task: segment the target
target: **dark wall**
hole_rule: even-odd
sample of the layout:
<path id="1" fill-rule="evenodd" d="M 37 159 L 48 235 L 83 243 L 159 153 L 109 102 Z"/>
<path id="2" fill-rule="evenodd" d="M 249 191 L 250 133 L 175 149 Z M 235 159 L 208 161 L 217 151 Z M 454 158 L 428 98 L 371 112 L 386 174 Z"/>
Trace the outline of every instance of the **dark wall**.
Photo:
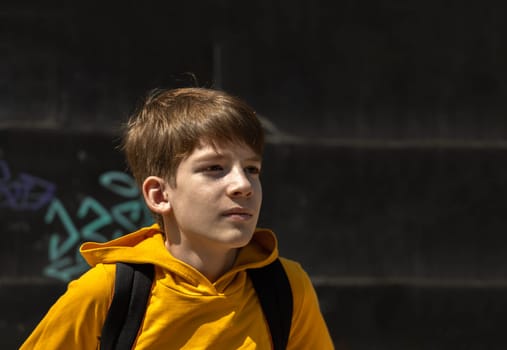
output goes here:
<path id="1" fill-rule="evenodd" d="M 28 122 L 103 128 L 121 119 L 140 95 L 150 88 L 177 84 L 177 74 L 193 71 L 202 85 L 217 85 L 245 98 L 284 131 L 300 135 L 351 138 L 444 138 L 503 139 L 506 131 L 504 122 L 507 49 L 505 43 L 507 27 L 502 6 L 478 6 L 476 2 L 443 3 L 439 1 L 410 2 L 386 1 L 259 1 L 248 3 L 223 0 L 188 2 L 101 2 L 87 1 L 2 4 L 1 65 L 3 79 L 0 83 L 2 112 L 0 120 L 13 123 Z"/>
<path id="2" fill-rule="evenodd" d="M 505 349 L 502 326 L 507 318 L 505 298 L 507 259 L 504 254 L 507 199 L 506 85 L 507 31 L 502 7 L 463 2 L 329 1 L 259 1 L 248 4 L 225 0 L 211 2 L 79 2 L 3 3 L 0 7 L 0 224 L 3 239 L 0 248 L 0 343 L 3 348 L 16 348 L 65 288 L 65 284 L 88 268 L 76 252 L 81 241 L 109 239 L 151 222 L 117 148 L 120 125 L 147 89 L 194 84 L 222 88 L 243 97 L 256 108 L 266 127 L 268 142 L 263 175 L 264 201 L 260 225 L 274 228 L 279 236 L 282 254 L 300 261 L 314 280 L 336 347 L 349 349 Z"/>

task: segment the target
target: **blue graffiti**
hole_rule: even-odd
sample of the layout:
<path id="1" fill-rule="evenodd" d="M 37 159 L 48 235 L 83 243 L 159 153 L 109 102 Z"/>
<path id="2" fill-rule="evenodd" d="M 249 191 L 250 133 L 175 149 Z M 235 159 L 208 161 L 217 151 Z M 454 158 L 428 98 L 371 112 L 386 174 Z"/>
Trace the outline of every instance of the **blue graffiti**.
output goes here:
<path id="1" fill-rule="evenodd" d="M 52 233 L 49 240 L 48 251 L 49 264 L 44 270 L 44 275 L 68 282 L 88 269 L 88 266 L 79 253 L 79 247 L 82 242 L 89 241 L 104 242 L 152 223 L 152 218 L 150 213 L 139 195 L 139 191 L 132 177 L 122 172 L 112 171 L 102 174 L 99 178 L 99 183 L 114 194 L 120 197 L 124 201 L 107 208 L 93 197 L 87 196 L 82 199 L 75 214 L 74 220 L 60 200 L 56 198 L 51 201 L 44 219 L 46 224 L 61 225 L 61 231 Z M 79 229 L 74 221 L 85 222 Z"/>
<path id="2" fill-rule="evenodd" d="M 0 207 L 6 207 L 18 211 L 37 211 L 49 203 L 54 197 L 56 186 L 52 183 L 41 178 L 25 173 L 21 173 L 15 178 L 13 178 L 9 167 L 6 161 L 0 160 Z"/>

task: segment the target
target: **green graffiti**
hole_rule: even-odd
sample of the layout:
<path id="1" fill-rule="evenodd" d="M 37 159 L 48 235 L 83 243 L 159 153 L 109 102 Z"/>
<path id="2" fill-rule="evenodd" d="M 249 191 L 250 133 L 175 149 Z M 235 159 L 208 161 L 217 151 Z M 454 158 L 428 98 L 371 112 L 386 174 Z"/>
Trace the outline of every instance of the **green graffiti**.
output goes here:
<path id="1" fill-rule="evenodd" d="M 145 204 L 139 200 L 133 200 L 116 205 L 111 208 L 111 212 L 116 222 L 120 224 L 124 228 L 128 231 L 133 231 L 137 229 L 137 227 L 134 223 L 140 221 L 144 216 L 144 220 L 141 225 L 145 226 L 150 224 L 150 214 Z"/>
<path id="2" fill-rule="evenodd" d="M 127 174 L 122 172 L 116 171 L 110 171 L 101 175 L 99 179 L 99 183 L 106 188 L 119 195 L 126 198 L 134 198 L 139 195 L 139 191 L 137 186 L 133 178 Z"/>
<path id="3" fill-rule="evenodd" d="M 58 217 L 63 225 L 68 236 L 66 240 L 60 244 L 60 234 L 56 233 L 51 234 L 49 242 L 49 246 L 48 253 L 50 261 L 53 261 L 63 256 L 79 242 L 80 236 L 79 232 L 73 223 L 67 211 L 58 199 L 54 199 L 51 203 L 49 207 L 44 220 L 46 224 L 52 223 L 56 216 Z"/>
<path id="4" fill-rule="evenodd" d="M 133 178 L 127 174 L 117 171 L 109 171 L 99 176 L 99 184 L 121 197 L 128 200 L 114 205 L 108 209 L 93 197 L 85 196 L 81 202 L 74 218 L 80 222 L 86 221 L 83 225 L 76 225 L 61 201 L 55 198 L 51 203 L 48 209 L 44 220 L 46 224 L 54 224 L 57 220 L 63 227 L 64 234 L 55 232 L 50 235 L 48 250 L 49 265 L 43 271 L 44 275 L 67 282 L 86 271 L 89 267 L 79 252 L 79 245 L 85 241 L 105 242 L 109 239 L 117 238 L 128 232 L 134 231 L 140 227 L 151 225 L 153 221 L 151 214 L 143 201 L 139 196 L 139 191 Z M 75 256 L 71 258 L 72 250 Z M 103 232 L 109 231 L 108 236 Z"/>
<path id="5" fill-rule="evenodd" d="M 56 260 L 44 269 L 44 275 L 58 279 L 67 282 L 79 275 L 83 273 L 88 269 L 88 265 L 79 252 L 77 248 L 74 262 L 70 257 L 66 257 L 60 260 Z"/>
<path id="6" fill-rule="evenodd" d="M 81 219 L 85 218 L 91 209 L 98 217 L 87 224 L 81 228 L 82 237 L 88 240 L 99 242 L 106 242 L 108 239 L 98 232 L 100 229 L 112 223 L 113 219 L 107 210 L 101 204 L 91 197 L 85 197 L 81 204 L 77 213 L 77 217 Z"/>

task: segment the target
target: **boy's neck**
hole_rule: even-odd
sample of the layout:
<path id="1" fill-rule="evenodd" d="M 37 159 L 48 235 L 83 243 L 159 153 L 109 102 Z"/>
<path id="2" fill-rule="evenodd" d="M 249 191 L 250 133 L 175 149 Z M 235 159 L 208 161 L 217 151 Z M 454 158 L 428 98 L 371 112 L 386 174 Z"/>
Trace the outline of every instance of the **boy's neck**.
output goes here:
<path id="1" fill-rule="evenodd" d="M 202 244 L 192 244 L 192 242 L 185 242 L 180 239 L 171 237 L 168 233 L 170 231 L 166 231 L 166 239 L 165 243 L 166 249 L 170 252 L 172 256 L 188 264 L 196 269 L 204 275 L 210 282 L 214 282 L 233 267 L 239 250 L 238 248 L 224 249 L 215 249 L 211 246 Z"/>

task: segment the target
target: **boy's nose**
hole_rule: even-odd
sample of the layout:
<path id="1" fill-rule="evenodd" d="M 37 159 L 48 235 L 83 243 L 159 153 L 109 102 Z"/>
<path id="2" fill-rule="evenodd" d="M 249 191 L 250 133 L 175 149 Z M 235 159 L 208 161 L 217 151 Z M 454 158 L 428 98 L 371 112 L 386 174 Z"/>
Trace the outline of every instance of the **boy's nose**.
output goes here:
<path id="1" fill-rule="evenodd" d="M 243 169 L 236 169 L 231 172 L 230 176 L 230 180 L 227 191 L 228 191 L 228 195 L 233 196 L 243 196 L 248 197 L 253 194 L 253 188 L 250 180 L 247 176 Z"/>

